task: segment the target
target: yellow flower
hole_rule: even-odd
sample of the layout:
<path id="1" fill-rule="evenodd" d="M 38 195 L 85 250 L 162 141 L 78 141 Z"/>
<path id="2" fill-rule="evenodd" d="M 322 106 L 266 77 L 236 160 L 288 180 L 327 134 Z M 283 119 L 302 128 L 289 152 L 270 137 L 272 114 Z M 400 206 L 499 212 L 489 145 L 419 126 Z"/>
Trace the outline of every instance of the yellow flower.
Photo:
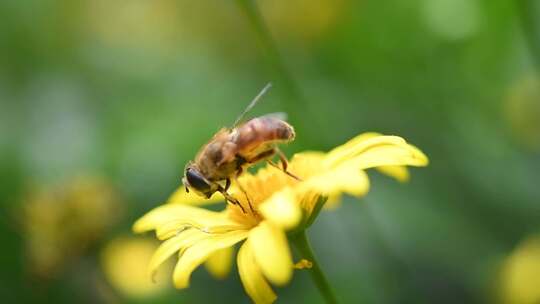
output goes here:
<path id="1" fill-rule="evenodd" d="M 107 180 L 96 177 L 85 176 L 72 179 L 56 186 L 40 187 L 31 190 L 21 203 L 23 216 L 22 228 L 25 236 L 25 248 L 32 274 L 44 278 L 53 277 L 61 273 L 65 266 L 85 253 L 87 249 L 101 240 L 105 232 L 113 226 L 120 218 L 123 212 L 123 201 L 117 192 Z"/>
<path id="2" fill-rule="evenodd" d="M 518 304 L 532 304 L 540 302 L 540 289 L 538 283 L 540 280 L 540 235 L 533 235 L 521 242 L 512 254 L 505 259 L 500 272 L 500 285 L 498 290 L 500 294 L 503 303 Z"/>
<path id="3" fill-rule="evenodd" d="M 286 39 L 300 43 L 310 43 L 318 40 L 336 26 L 342 14 L 346 12 L 347 6 L 347 2 L 340 0 L 296 0 L 292 1 L 263 1 L 258 4 L 260 11 L 277 40 L 282 40 Z"/>
<path id="4" fill-rule="evenodd" d="M 518 79 L 508 90 L 508 94 L 504 102 L 504 115 L 509 128 L 513 135 L 519 143 L 532 150 L 536 151 L 540 151 L 540 138 L 538 135 L 540 131 L 540 121 L 538 118 L 540 114 L 540 75 L 530 75 Z"/>
<path id="5" fill-rule="evenodd" d="M 145 262 L 151 257 L 153 253 L 158 247 L 155 241 L 146 239 L 138 239 L 126 237 L 118 237 L 108 242 L 101 254 L 101 263 L 104 274 L 110 284 L 119 292 L 129 298 L 147 298 L 155 295 L 164 290 L 167 286 L 167 282 L 165 276 L 165 272 L 160 271 L 158 277 L 153 282 L 148 279 Z"/>
<path id="6" fill-rule="evenodd" d="M 178 251 L 179 257 L 173 276 L 176 288 L 187 288 L 192 271 L 205 261 L 212 273 L 226 274 L 234 244 L 244 241 L 237 255 L 238 271 L 247 294 L 257 303 L 271 303 L 277 298 L 269 283 L 280 285 L 286 284 L 292 277 L 294 266 L 287 238 L 287 232 L 292 233 L 303 230 L 312 223 L 327 198 L 335 202 L 342 193 L 363 196 L 369 190 L 369 181 L 364 169 L 377 167 L 382 171 L 401 180 L 408 179 L 408 172 L 403 166 L 425 166 L 429 162 L 422 152 L 399 137 L 368 133 L 359 136 L 327 153 L 317 152 L 307 152 L 296 154 L 289 163 L 289 171 L 300 177 L 301 181 L 292 178 L 275 167 L 270 166 L 260 169 L 256 174 L 244 173 L 238 181 L 246 191 L 252 210 L 244 193 L 234 184 L 230 193 L 241 202 L 246 213 L 240 207 L 228 204 L 222 212 L 211 211 L 192 205 L 202 201 L 179 189 L 166 204 L 151 211 L 134 224 L 135 233 L 155 230 L 158 238 L 164 241 L 150 261 L 150 271 L 154 273 L 158 266 Z M 210 199 L 217 201 L 219 196 Z M 295 268 L 306 268 L 301 265 Z"/>

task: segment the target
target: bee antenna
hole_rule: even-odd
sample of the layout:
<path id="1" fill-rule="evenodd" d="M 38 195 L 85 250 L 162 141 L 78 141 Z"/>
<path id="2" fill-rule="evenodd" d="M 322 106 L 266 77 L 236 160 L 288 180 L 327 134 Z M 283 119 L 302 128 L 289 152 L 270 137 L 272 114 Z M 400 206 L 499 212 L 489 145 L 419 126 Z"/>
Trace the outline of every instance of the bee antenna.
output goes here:
<path id="1" fill-rule="evenodd" d="M 262 96 L 272 87 L 272 83 L 268 83 L 248 105 L 245 109 L 238 117 L 235 122 L 234 121 L 233 127 L 237 126 L 238 124 L 244 117 L 259 101 Z"/>

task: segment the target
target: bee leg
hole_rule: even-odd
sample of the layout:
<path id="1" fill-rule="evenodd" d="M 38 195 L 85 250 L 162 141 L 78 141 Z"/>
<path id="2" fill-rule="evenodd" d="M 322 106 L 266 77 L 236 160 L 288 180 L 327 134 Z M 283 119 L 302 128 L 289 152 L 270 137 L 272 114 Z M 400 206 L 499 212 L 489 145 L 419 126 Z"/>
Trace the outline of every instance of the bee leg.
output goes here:
<path id="1" fill-rule="evenodd" d="M 271 157 L 276 153 L 274 148 L 271 148 L 271 149 L 264 151 L 247 160 L 246 161 L 251 164 L 254 164 L 265 159 L 267 159 Z"/>
<path id="2" fill-rule="evenodd" d="M 287 169 L 288 165 L 288 161 L 285 155 L 279 148 L 275 147 L 275 151 L 279 158 L 282 166 L 283 167 L 279 168 L 279 166 L 270 160 L 268 160 L 268 163 L 277 168 L 282 170 L 284 173 L 295 179 L 299 181 L 301 181 L 301 179 L 289 171 Z"/>
<path id="3" fill-rule="evenodd" d="M 245 209 L 243 207 L 240 202 L 229 194 L 228 194 L 224 188 L 220 187 L 218 191 L 224 196 L 226 200 L 234 205 L 235 205 L 239 206 L 243 213 L 246 213 Z"/>
<path id="4" fill-rule="evenodd" d="M 231 184 L 231 181 L 228 177 L 226 180 L 225 188 L 224 186 L 224 191 L 227 191 L 229 188 Z"/>
<path id="5" fill-rule="evenodd" d="M 226 198 L 229 201 L 234 204 L 239 206 L 245 214 L 245 211 L 243 207 L 239 201 L 228 194 L 227 191 L 230 187 L 231 186 L 231 182 L 230 178 L 227 178 L 226 181 L 225 186 L 222 191 L 222 193 Z M 248 197 L 248 201 L 249 203 L 249 199 Z M 246 197 L 247 199 L 247 194 Z"/>
<path id="6" fill-rule="evenodd" d="M 267 163 L 272 166 L 281 171 L 287 175 L 297 180 L 298 181 L 302 181 L 301 179 L 292 173 L 290 172 L 285 170 L 277 164 L 271 160 L 267 160 Z"/>
<path id="7" fill-rule="evenodd" d="M 255 211 L 252 205 L 248 195 L 247 193 L 238 180 L 238 176 L 241 174 L 242 170 L 243 169 L 239 169 L 239 170 L 234 179 L 235 179 L 235 182 L 238 187 L 244 194 L 246 198 L 251 211 L 253 212 L 251 213 L 255 213 Z"/>

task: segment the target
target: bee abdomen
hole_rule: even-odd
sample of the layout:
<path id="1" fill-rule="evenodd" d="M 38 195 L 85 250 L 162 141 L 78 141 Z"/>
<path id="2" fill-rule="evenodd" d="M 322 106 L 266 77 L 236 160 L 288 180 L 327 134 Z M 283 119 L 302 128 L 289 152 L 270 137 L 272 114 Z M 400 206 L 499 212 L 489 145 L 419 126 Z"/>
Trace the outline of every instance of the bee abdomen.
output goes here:
<path id="1" fill-rule="evenodd" d="M 287 123 L 283 121 L 281 121 L 281 125 L 278 126 L 275 130 L 276 134 L 276 138 L 282 140 L 286 141 L 290 141 L 294 140 L 295 136 L 295 132 L 292 126 Z"/>
<path id="2" fill-rule="evenodd" d="M 293 127 L 283 120 L 273 117 L 268 117 L 264 116 L 262 117 L 254 118 L 239 127 L 234 131 L 233 140 L 237 145 L 240 150 L 248 151 L 256 148 L 263 144 L 273 142 L 289 142 L 293 140 L 295 136 L 295 133 Z"/>

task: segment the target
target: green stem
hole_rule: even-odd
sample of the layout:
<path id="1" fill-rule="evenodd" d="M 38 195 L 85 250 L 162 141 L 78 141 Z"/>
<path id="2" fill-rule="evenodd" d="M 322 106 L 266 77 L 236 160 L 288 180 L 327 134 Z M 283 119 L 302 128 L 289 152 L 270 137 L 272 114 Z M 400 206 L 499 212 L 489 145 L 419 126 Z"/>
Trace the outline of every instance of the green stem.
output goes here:
<path id="1" fill-rule="evenodd" d="M 337 302 L 334 292 L 324 274 L 317 261 L 306 235 L 305 230 L 298 233 L 291 237 L 292 242 L 300 253 L 302 257 L 308 260 L 312 263 L 312 267 L 310 270 L 310 274 L 312 279 L 316 285 L 322 295 L 328 304 L 336 304 Z"/>
<path id="2" fill-rule="evenodd" d="M 291 102 L 283 104 L 285 112 L 296 113 L 306 113 L 305 109 L 309 107 L 309 104 L 295 81 L 289 72 L 270 32 L 254 0 L 237 0 L 236 3 L 246 18 L 249 24 L 254 31 L 261 49 L 264 53 L 268 66 L 278 82 L 279 87 L 283 88 Z M 300 130 L 308 130 L 313 125 L 306 122 L 310 120 L 296 120 L 293 118 L 291 122 L 295 123 L 296 127 Z M 309 145 L 315 142 L 310 132 L 303 132 L 302 142 Z"/>
<path id="3" fill-rule="evenodd" d="M 278 76 L 289 86 L 288 89 L 296 92 L 292 79 L 287 70 L 284 64 L 280 54 L 272 37 L 256 5 L 253 0 L 236 0 L 239 6 L 246 17 L 251 27 L 255 32 L 262 50 L 264 51 L 271 68 L 274 69 Z"/>
<path id="4" fill-rule="evenodd" d="M 536 64 L 537 67 L 540 71 L 540 24 L 539 17 L 536 13 L 540 7 L 540 3 L 530 0 L 521 0 L 517 2 L 519 15 L 523 32 L 524 34 L 528 49 L 530 51 L 532 59 Z"/>

